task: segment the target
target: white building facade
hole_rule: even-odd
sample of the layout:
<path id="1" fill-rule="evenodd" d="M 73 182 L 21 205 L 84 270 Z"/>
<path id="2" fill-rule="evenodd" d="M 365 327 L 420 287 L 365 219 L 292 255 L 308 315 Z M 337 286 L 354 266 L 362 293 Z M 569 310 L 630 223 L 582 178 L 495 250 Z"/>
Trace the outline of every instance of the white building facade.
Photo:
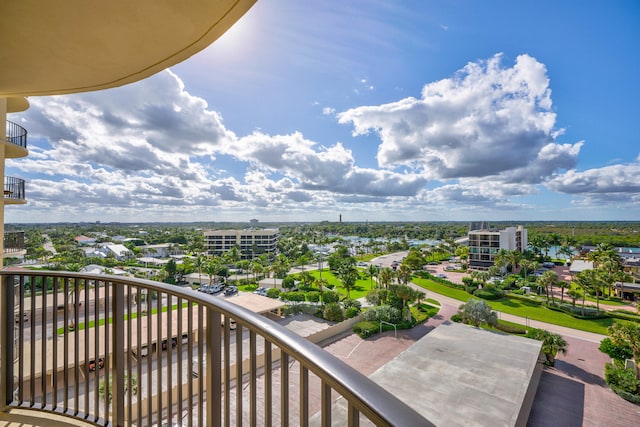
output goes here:
<path id="1" fill-rule="evenodd" d="M 468 258 L 469 264 L 469 268 L 475 270 L 485 270 L 494 265 L 494 259 L 498 252 L 503 249 L 508 251 L 512 251 L 516 250 L 522 253 L 527 247 L 527 230 L 521 226 L 516 227 L 509 227 L 503 230 L 490 229 L 470 230 L 468 236 L 469 253 Z"/>
<path id="2" fill-rule="evenodd" d="M 255 229 L 235 230 L 231 229 L 229 230 L 211 230 L 204 232 L 204 240 L 208 256 L 211 255 L 221 256 L 233 249 L 236 246 L 240 252 L 242 260 L 247 260 L 253 259 L 263 254 L 275 255 L 277 249 L 278 235 L 278 230 L 274 229 Z"/>

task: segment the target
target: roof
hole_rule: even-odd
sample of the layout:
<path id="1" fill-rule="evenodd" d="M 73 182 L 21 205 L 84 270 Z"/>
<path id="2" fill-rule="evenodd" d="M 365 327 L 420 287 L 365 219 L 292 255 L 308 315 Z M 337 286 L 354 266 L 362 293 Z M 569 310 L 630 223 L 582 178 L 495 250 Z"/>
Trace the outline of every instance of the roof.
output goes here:
<path id="1" fill-rule="evenodd" d="M 425 417 L 427 421 L 437 426 L 526 426 L 542 367 L 538 361 L 542 342 L 511 335 L 501 334 L 457 323 L 445 322 L 372 374 L 370 378 Z M 342 398 L 335 402 L 333 417 L 336 421 L 347 414 L 346 404 Z"/>
<path id="2" fill-rule="evenodd" d="M 238 294 L 231 297 L 226 298 L 227 301 L 259 314 L 269 312 L 284 307 L 286 304 L 282 301 L 247 292 L 239 292 Z"/>
<path id="3" fill-rule="evenodd" d="M 256 0 L 186 0 L 179 2 L 172 0 L 116 0 L 93 2 L 82 0 L 23 0 L 2 2 L 0 17 L 0 39 L 2 43 L 2 66 L 0 70 L 0 97 L 38 96 L 84 92 L 121 86 L 143 79 L 186 59 L 205 48 L 222 35 L 252 7 Z M 25 108 L 28 104 L 16 100 L 10 102 L 10 111 Z"/>
<path id="4" fill-rule="evenodd" d="M 125 255 L 131 253 L 131 252 L 128 248 L 123 245 L 119 244 L 110 244 L 105 246 L 107 248 L 114 253 L 120 256 Z"/>
<path id="5" fill-rule="evenodd" d="M 575 260 L 571 263 L 570 268 L 570 272 L 573 273 L 577 273 L 581 272 L 585 270 L 592 270 L 593 268 L 593 262 L 589 261 L 579 260 Z"/>

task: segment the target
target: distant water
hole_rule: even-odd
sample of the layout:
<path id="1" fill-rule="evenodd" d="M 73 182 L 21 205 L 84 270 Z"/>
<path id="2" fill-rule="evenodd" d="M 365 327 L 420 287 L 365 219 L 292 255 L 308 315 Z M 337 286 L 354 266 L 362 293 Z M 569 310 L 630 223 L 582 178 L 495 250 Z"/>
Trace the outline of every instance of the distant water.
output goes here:
<path id="1" fill-rule="evenodd" d="M 618 247 L 614 249 L 616 249 L 618 253 L 622 253 L 635 254 L 640 255 L 640 248 Z M 560 246 L 551 246 L 549 250 L 549 256 L 555 258 L 562 258 L 565 256 L 561 255 L 555 256 L 557 255 L 559 250 L 560 250 Z M 574 253 L 578 253 L 578 250 L 575 250 Z"/>

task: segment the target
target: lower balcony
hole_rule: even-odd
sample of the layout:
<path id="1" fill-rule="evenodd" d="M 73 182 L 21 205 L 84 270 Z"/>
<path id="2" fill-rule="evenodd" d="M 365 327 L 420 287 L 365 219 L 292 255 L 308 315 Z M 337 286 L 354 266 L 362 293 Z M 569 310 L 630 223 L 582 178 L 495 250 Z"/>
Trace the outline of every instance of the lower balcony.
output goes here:
<path id="1" fill-rule="evenodd" d="M 5 231 L 4 236 L 3 242 L 4 242 L 3 248 L 5 254 L 17 253 L 23 251 L 25 247 L 24 231 Z"/>
<path id="2" fill-rule="evenodd" d="M 0 411 L 18 411 L 40 417 L 44 411 L 68 419 L 71 426 L 79 422 L 97 425 L 133 426 L 300 425 L 318 424 L 323 425 L 432 425 L 414 410 L 372 381 L 319 347 L 269 319 L 224 300 L 179 287 L 146 280 L 62 272 L 3 270 L 0 275 Z M 337 399 L 347 403 L 347 419 L 343 420 L 333 413 Z"/>
<path id="3" fill-rule="evenodd" d="M 26 203 L 25 194 L 25 182 L 23 179 L 7 176 L 5 176 L 4 181 L 4 200 L 5 204 L 22 204 Z"/>

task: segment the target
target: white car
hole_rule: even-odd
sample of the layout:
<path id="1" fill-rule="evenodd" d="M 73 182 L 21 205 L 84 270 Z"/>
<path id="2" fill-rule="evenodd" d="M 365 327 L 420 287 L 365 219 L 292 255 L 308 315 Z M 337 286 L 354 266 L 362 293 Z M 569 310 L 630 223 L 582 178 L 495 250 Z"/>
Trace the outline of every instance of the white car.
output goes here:
<path id="1" fill-rule="evenodd" d="M 263 296 L 267 296 L 267 289 L 263 287 L 259 287 L 252 293 Z"/>

